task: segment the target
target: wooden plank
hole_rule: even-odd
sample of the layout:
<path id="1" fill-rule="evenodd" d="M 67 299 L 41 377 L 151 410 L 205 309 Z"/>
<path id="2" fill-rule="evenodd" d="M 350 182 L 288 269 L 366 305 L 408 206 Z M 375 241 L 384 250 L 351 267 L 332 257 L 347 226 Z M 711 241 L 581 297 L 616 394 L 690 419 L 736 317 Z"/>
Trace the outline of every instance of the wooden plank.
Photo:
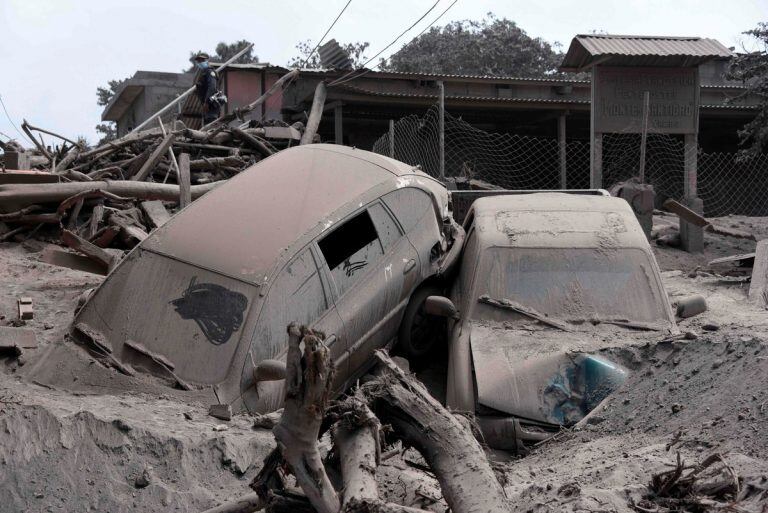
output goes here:
<path id="1" fill-rule="evenodd" d="M 89 258 L 82 255 L 70 252 L 58 247 L 49 246 L 44 249 L 40 260 L 51 265 L 52 265 L 95 274 L 106 275 L 106 269 L 101 265 L 95 262 Z"/>
<path id="2" fill-rule="evenodd" d="M 151 224 L 154 228 L 158 228 L 170 219 L 170 215 L 160 200 L 154 200 L 150 201 L 146 201 L 139 203 L 142 210 L 146 215 Z"/>
<path id="3" fill-rule="evenodd" d="M 708 220 L 684 205 L 672 199 L 667 199 L 663 204 L 663 208 L 668 211 L 678 215 L 682 219 L 698 227 L 704 227 L 710 224 Z"/>
<path id="4" fill-rule="evenodd" d="M 68 230 L 64 229 L 63 228 L 61 237 L 63 242 L 68 246 L 78 251 L 100 264 L 106 269 L 110 268 L 114 260 L 111 254 L 110 254 L 103 249 L 85 240 Z"/>
<path id="5" fill-rule="evenodd" d="M 175 139 L 175 134 L 172 133 L 165 137 L 159 145 L 155 147 L 152 153 L 136 174 L 130 179 L 134 181 L 143 181 L 148 176 L 150 172 L 171 146 Z"/>
<path id="6" fill-rule="evenodd" d="M 743 254 L 732 255 L 711 260 L 708 264 L 708 266 L 729 263 L 738 263 L 742 266 L 753 266 L 755 258 L 755 253 L 749 253 Z"/>
<path id="7" fill-rule="evenodd" d="M 755 257 L 755 261 L 753 269 L 749 292 L 749 299 L 761 307 L 764 308 L 768 307 L 768 239 L 757 242 Z"/>
<path id="8" fill-rule="evenodd" d="M 17 347 L 27 349 L 33 349 L 37 347 L 36 335 L 33 329 L 5 326 L 0 326 L 0 346 L 5 347 Z"/>
<path id="9" fill-rule="evenodd" d="M 179 198 L 180 208 L 183 209 L 192 202 L 191 196 L 190 163 L 190 156 L 186 153 L 181 153 L 179 160 L 179 175 L 178 179 L 180 188 L 180 193 Z"/>

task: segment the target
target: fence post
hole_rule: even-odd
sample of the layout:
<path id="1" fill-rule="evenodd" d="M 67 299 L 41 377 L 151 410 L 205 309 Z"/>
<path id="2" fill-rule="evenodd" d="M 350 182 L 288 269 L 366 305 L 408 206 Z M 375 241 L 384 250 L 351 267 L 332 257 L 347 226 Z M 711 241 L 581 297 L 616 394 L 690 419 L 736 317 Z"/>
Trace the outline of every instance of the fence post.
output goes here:
<path id="1" fill-rule="evenodd" d="M 567 156 L 566 151 L 566 113 L 564 112 L 558 116 L 558 136 L 560 168 L 560 189 L 567 189 L 567 165 L 566 160 Z"/>
<path id="2" fill-rule="evenodd" d="M 647 136 L 649 116 L 649 91 L 644 91 L 642 127 L 640 152 L 639 173 L 639 179 L 640 183 L 645 183 L 646 148 L 647 146 Z"/>
<path id="3" fill-rule="evenodd" d="M 439 93 L 439 177 L 440 181 L 445 182 L 445 151 L 444 128 L 444 85 L 443 81 L 438 81 Z"/>
<path id="4" fill-rule="evenodd" d="M 684 201 L 687 206 L 699 214 L 703 215 L 704 211 L 703 201 L 697 197 L 697 153 L 698 149 L 696 132 L 691 134 L 685 134 L 684 155 Z M 680 235 L 682 246 L 688 253 L 703 252 L 703 228 L 696 226 L 681 219 L 680 222 Z"/>
<path id="5" fill-rule="evenodd" d="M 389 157 L 394 159 L 395 149 L 395 141 L 394 139 L 395 135 L 394 124 L 394 120 L 390 118 L 389 123 Z"/>

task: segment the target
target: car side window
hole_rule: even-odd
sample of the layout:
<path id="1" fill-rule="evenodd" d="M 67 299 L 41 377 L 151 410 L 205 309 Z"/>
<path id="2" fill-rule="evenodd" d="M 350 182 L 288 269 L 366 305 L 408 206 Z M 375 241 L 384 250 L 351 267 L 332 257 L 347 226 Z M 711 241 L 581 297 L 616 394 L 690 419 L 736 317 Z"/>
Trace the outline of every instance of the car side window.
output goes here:
<path id="1" fill-rule="evenodd" d="M 402 236 L 402 234 L 396 222 L 383 205 L 377 202 L 369 207 L 368 209 L 377 232 L 385 251 L 389 250 Z"/>
<path id="2" fill-rule="evenodd" d="M 308 247 L 282 269 L 270 287 L 262 309 L 252 343 L 252 350 L 255 361 L 272 358 L 281 352 L 287 343 L 287 327 L 290 321 L 309 326 L 321 317 L 328 307 L 329 303 L 325 293 L 314 257 Z"/>
<path id="3" fill-rule="evenodd" d="M 381 198 L 384 202 L 392 211 L 400 222 L 406 233 L 409 233 L 412 229 L 416 227 L 427 211 L 433 209 L 433 204 L 429 195 L 422 190 L 412 187 L 405 187 L 386 194 Z"/>
<path id="4" fill-rule="evenodd" d="M 367 270 L 370 266 L 380 259 L 384 253 L 382 245 L 368 210 L 364 210 L 338 227 L 318 242 L 321 251 L 331 272 L 332 277 L 338 289 L 339 296 L 343 295 Z"/>

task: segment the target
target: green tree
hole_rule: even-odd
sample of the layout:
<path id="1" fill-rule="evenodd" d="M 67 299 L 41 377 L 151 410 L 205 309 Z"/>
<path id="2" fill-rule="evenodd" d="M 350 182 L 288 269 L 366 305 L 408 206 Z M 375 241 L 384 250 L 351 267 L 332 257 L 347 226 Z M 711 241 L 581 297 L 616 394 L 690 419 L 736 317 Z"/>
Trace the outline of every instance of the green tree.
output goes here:
<path id="1" fill-rule="evenodd" d="M 288 62 L 287 67 L 292 68 L 296 68 L 301 67 L 309 69 L 320 69 L 323 67 L 320 61 L 319 53 L 316 51 L 308 58 L 309 55 L 315 47 L 311 40 L 306 40 L 298 43 L 295 47 L 299 53 Z M 353 69 L 360 69 L 366 60 L 365 52 L 369 46 L 369 42 L 353 42 L 355 43 L 340 44 L 340 47 L 348 53 L 352 61 Z"/>
<path id="2" fill-rule="evenodd" d="M 121 86 L 127 79 L 123 79 L 119 80 L 109 80 L 107 87 L 97 87 L 97 105 L 102 106 L 106 106 Z M 97 144 L 99 145 L 115 139 L 117 135 L 116 127 L 114 122 L 105 122 L 96 125 L 95 129 L 97 133 L 101 134 L 100 140 Z"/>
<path id="3" fill-rule="evenodd" d="M 381 61 L 380 66 L 383 70 L 410 72 L 510 76 L 541 77 L 555 74 L 562 59 L 562 54 L 556 51 L 560 45 L 552 46 L 543 39 L 531 37 L 514 22 L 506 18 L 498 18 L 489 12 L 486 17 L 479 21 L 468 20 L 452 22 L 442 27 L 433 27 L 407 44 L 388 59 Z"/>
<path id="4" fill-rule="evenodd" d="M 732 60 L 728 75 L 728 79 L 742 81 L 746 87 L 743 93 L 730 101 L 738 102 L 748 96 L 756 96 L 759 100 L 759 109 L 755 117 L 742 128 L 738 133 L 741 145 L 746 147 L 740 152 L 742 157 L 754 156 L 768 149 L 768 22 L 760 22 L 755 29 L 744 32 L 757 40 L 760 49 L 753 52 L 738 55 Z"/>

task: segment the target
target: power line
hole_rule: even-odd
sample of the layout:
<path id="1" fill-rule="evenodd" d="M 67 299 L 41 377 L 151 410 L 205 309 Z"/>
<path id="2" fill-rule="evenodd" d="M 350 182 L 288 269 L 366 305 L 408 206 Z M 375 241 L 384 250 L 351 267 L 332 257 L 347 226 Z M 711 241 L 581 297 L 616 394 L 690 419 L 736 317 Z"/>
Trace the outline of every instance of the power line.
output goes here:
<path id="1" fill-rule="evenodd" d="M 404 35 L 412 29 L 428 15 L 438 4 L 441 0 L 437 0 L 434 4 L 411 25 L 386 46 L 375 55 L 363 63 L 362 67 L 364 67 L 393 45 Z M 352 70 L 352 71 L 330 83 L 328 87 L 334 86 L 344 82 L 350 76 L 354 74 L 356 70 Z"/>
<path id="2" fill-rule="evenodd" d="M 24 138 L 29 139 L 28 137 L 23 134 L 22 133 L 15 124 L 11 118 L 5 105 L 2 98 L 2 95 L 0 95 L 0 102 L 7 118 L 10 123 L 14 128 L 19 135 L 24 139 Z"/>
<path id="3" fill-rule="evenodd" d="M 413 38 L 405 46 L 416 39 L 435 24 L 435 23 L 441 19 L 443 15 L 447 13 L 459 0 L 454 0 L 444 11 L 427 26 L 418 34 Z M 339 79 L 329 84 L 329 86 L 338 85 L 349 82 L 353 80 L 361 77 L 368 73 L 374 69 L 380 66 L 380 63 L 370 68 L 365 70 L 356 76 L 343 81 Z"/>
<path id="4" fill-rule="evenodd" d="M 317 49 L 321 44 L 330 31 L 350 4 L 352 0 L 348 0 L 346 4 L 326 31 L 316 45 L 309 54 L 308 54 L 301 67 L 303 68 Z"/>

